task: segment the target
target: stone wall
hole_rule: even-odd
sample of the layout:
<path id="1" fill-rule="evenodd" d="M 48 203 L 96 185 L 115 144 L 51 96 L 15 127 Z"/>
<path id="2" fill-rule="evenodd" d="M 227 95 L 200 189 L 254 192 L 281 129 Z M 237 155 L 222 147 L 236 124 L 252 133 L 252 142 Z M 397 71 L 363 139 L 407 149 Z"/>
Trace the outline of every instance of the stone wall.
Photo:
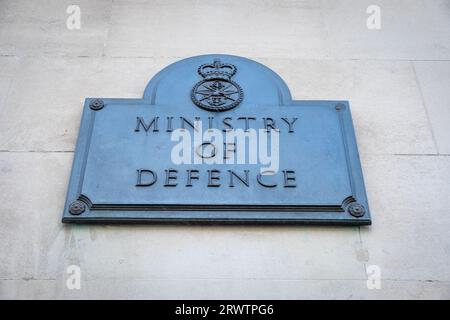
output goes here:
<path id="1" fill-rule="evenodd" d="M 388 1 L 356 0 L 210 1 L 78 0 L 81 11 L 81 30 L 68 30 L 66 9 L 73 1 L 49 1 L 0 0 L 0 298 L 194 298 L 294 298 L 366 299 L 373 298 L 450 298 L 450 2 L 443 0 Z M 163 67 L 182 58 L 206 53 L 223 53 L 244 56 L 267 65 L 285 80 L 296 100 L 344 99 L 350 100 L 373 222 L 371 227 L 253 226 L 118 226 L 62 225 L 61 219 L 84 97 L 140 98 L 149 79 Z M 381 30 L 368 30 L 366 8 L 372 4 L 381 7 Z M 69 265 L 81 266 L 81 290 L 69 290 L 66 285 Z M 381 289 L 369 289 L 367 285 L 373 266 L 381 271 Z"/>

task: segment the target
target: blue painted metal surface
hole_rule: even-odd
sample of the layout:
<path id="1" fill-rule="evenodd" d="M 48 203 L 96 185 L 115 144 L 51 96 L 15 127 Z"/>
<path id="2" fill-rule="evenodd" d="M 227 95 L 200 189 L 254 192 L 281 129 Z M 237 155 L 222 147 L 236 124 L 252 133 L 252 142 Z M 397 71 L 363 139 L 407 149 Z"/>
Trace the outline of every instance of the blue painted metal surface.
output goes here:
<path id="1" fill-rule="evenodd" d="M 263 65 L 245 58 L 227 55 L 204 55 L 181 60 L 160 71 L 147 85 L 143 99 L 86 98 L 62 222 L 85 223 L 206 223 L 327 224 L 366 225 L 371 221 L 348 101 L 293 101 L 287 86 L 278 75 Z M 269 177 L 258 177 L 260 164 L 174 164 L 170 158 L 174 143 L 170 139 L 173 130 L 185 124 L 187 130 L 195 131 L 181 117 L 189 120 L 200 119 L 203 123 L 220 130 L 232 127 L 245 129 L 247 117 L 249 128 L 265 129 L 267 119 L 272 119 L 280 134 L 279 172 Z M 228 170 L 233 170 L 242 178 L 247 169 L 247 186 L 243 181 L 231 176 Z M 283 119 L 297 119 L 291 128 Z M 149 121 L 158 117 L 157 127 Z M 211 175 L 219 177 L 211 180 Z"/>

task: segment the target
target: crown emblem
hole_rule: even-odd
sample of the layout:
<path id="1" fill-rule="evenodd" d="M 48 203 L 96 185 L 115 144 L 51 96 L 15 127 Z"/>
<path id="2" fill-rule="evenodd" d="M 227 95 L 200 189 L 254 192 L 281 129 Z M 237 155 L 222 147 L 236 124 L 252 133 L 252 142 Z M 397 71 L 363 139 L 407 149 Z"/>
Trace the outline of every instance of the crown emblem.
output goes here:
<path id="1" fill-rule="evenodd" d="M 198 73 L 204 78 L 214 78 L 218 79 L 220 78 L 227 79 L 231 79 L 231 77 L 235 74 L 237 70 L 235 66 L 233 64 L 223 63 L 218 59 L 215 59 L 213 63 L 211 64 L 205 64 L 201 65 L 198 69 Z"/>
<path id="2" fill-rule="evenodd" d="M 237 72 L 237 68 L 232 64 L 226 63 L 222 63 L 219 59 L 215 59 L 212 63 L 202 65 L 198 68 L 198 72 L 204 79 L 197 83 L 193 88 L 191 92 L 191 99 L 199 107 L 209 111 L 226 111 L 235 107 L 240 104 L 243 98 L 243 92 L 240 86 L 230 78 Z"/>

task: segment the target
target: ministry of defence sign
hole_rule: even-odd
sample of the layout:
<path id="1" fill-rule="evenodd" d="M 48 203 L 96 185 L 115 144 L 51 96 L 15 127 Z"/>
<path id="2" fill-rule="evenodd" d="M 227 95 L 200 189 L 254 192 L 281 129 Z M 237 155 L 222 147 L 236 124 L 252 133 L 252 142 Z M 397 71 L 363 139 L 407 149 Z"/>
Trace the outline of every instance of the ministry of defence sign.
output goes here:
<path id="1" fill-rule="evenodd" d="M 291 223 L 365 225 L 371 222 L 348 101 L 293 101 L 286 85 L 278 75 L 263 65 L 249 59 L 226 55 L 203 55 L 182 60 L 163 69 L 147 84 L 143 99 L 86 98 L 62 222 L 79 223 L 242 223 L 287 224 Z"/>

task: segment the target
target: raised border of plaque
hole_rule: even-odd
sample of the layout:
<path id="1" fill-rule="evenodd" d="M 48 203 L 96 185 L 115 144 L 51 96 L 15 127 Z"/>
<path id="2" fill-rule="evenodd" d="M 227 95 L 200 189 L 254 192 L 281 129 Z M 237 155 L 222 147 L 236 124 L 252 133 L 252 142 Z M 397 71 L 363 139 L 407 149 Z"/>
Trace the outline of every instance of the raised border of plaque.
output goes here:
<path id="1" fill-rule="evenodd" d="M 172 223 L 263 224 L 310 224 L 343 225 L 370 225 L 371 220 L 352 120 L 348 101 L 293 101 L 285 82 L 274 72 L 260 63 L 242 57 L 215 54 L 192 57 L 177 62 L 160 71 L 147 85 L 143 99 L 96 98 L 86 98 L 76 148 L 62 221 L 66 223 Z M 117 201 L 94 201 L 89 194 L 83 193 L 85 180 L 93 178 L 87 176 L 86 168 L 92 156 L 92 138 L 98 115 L 110 108 L 132 106 L 150 108 L 157 106 L 164 106 L 170 109 L 170 105 L 181 105 L 188 110 L 200 110 L 214 114 L 242 108 L 256 108 L 260 105 L 270 106 L 274 105 L 278 108 L 298 108 L 309 107 L 326 108 L 335 114 L 339 127 L 339 141 L 345 157 L 345 174 L 348 178 L 349 193 L 338 203 L 306 204 L 297 205 L 290 203 L 276 205 L 259 200 L 255 203 L 244 204 L 214 203 L 191 203 L 188 197 L 174 204 L 164 203 L 128 203 L 118 195 Z M 269 90 L 254 90 L 248 86 L 253 81 L 257 81 L 271 82 L 257 85 L 275 88 L 271 96 Z M 179 82 L 183 82 L 184 77 L 189 77 L 191 86 L 180 92 L 176 91 Z M 167 95 L 173 90 L 173 103 Z M 173 79 L 174 85 L 171 89 L 169 78 Z M 120 143 L 117 143 L 117 152 L 121 152 Z M 198 87 L 207 82 L 203 89 Z M 158 192 L 157 188 L 151 192 Z M 251 75 L 254 70 L 257 74 Z"/>

